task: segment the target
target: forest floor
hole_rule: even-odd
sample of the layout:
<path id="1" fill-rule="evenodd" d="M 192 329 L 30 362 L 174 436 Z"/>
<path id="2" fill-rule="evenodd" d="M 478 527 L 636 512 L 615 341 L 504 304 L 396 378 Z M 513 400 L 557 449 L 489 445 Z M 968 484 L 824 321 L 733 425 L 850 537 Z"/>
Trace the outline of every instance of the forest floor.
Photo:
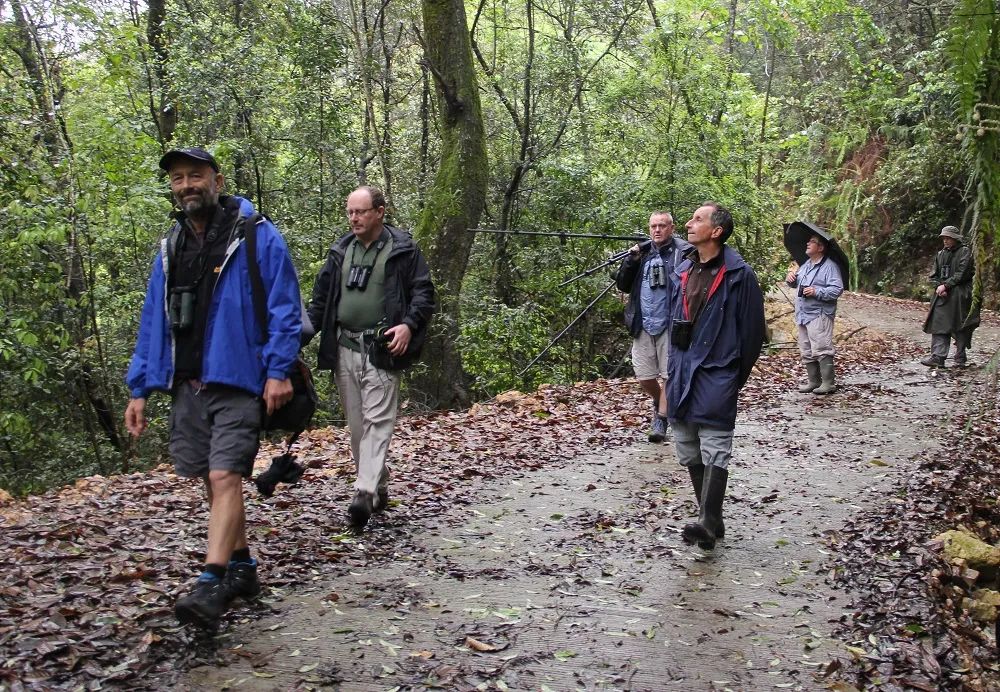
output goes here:
<path id="1" fill-rule="evenodd" d="M 199 484 L 175 478 L 165 466 L 146 474 L 82 480 L 74 487 L 0 507 L 0 688 L 344 689 L 683 690 L 840 689 L 990 689 L 1000 684 L 991 627 L 975 625 L 955 604 L 962 577 L 943 561 L 930 537 L 963 524 L 996 541 L 996 392 L 990 359 L 1000 343 L 1000 321 L 990 313 L 978 331 L 970 369 L 929 370 L 917 363 L 930 341 L 921 329 L 924 304 L 848 293 L 841 301 L 837 324 L 839 392 L 823 398 L 794 391 L 802 372 L 791 337 L 790 305 L 779 293 L 769 307 L 778 345 L 761 359 L 741 398 L 726 511 L 726 537 L 711 554 L 683 544 L 679 530 L 696 511 L 687 475 L 677 464 L 671 445 L 645 442 L 649 405 L 634 380 L 606 381 L 503 395 L 468 411 L 401 418 L 393 445 L 392 507 L 356 536 L 344 524 L 352 472 L 345 430 L 311 431 L 299 454 L 308 469 L 303 481 L 265 500 L 248 491 L 248 515 L 266 593 L 254 604 L 236 604 L 215 636 L 178 626 L 171 616 L 173 599 L 189 587 L 204 545 L 204 511 Z"/>

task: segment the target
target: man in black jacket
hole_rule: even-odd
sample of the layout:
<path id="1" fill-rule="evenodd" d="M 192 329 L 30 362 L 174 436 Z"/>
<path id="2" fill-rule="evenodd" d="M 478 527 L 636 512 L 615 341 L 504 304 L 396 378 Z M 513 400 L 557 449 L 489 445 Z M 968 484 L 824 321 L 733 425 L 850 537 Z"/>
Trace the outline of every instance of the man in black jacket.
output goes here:
<path id="1" fill-rule="evenodd" d="M 321 336 L 318 361 L 319 369 L 332 369 L 350 430 L 352 455 L 357 469 L 356 493 L 348 509 L 350 523 L 357 529 L 364 528 L 373 512 L 385 510 L 388 502 L 388 471 L 386 459 L 398 408 L 399 372 L 416 361 L 424 344 L 427 328 L 435 308 L 435 292 L 428 265 L 410 234 L 385 223 L 385 197 L 379 189 L 362 185 L 348 196 L 346 211 L 352 230 L 332 244 L 325 264 L 316 279 L 308 314 Z"/>
<path id="2" fill-rule="evenodd" d="M 633 337 L 632 358 L 635 374 L 642 388 L 653 400 L 652 424 L 648 438 L 650 442 L 662 442 L 667 434 L 667 405 L 665 389 L 659 382 L 667 379 L 667 362 L 671 308 L 671 283 L 675 280 L 674 269 L 690 246 L 687 242 L 673 236 L 674 222 L 670 213 L 663 211 L 654 211 L 649 218 L 650 241 L 633 246 L 615 276 L 617 288 L 630 296 L 625 309 L 625 323 Z"/>

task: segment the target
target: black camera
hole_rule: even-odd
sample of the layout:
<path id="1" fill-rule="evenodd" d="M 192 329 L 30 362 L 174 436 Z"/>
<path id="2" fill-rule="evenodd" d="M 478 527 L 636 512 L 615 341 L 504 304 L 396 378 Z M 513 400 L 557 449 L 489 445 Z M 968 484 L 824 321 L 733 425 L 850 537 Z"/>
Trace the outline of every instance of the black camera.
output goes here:
<path id="1" fill-rule="evenodd" d="M 687 350 L 691 343 L 693 332 L 693 322 L 686 320 L 674 320 L 672 324 L 670 333 L 671 345 L 681 350 Z"/>
<path id="2" fill-rule="evenodd" d="M 173 288 L 170 293 L 168 308 L 171 329 L 176 332 L 185 332 L 193 328 L 196 296 L 193 286 Z"/>
<path id="3" fill-rule="evenodd" d="M 383 345 L 388 344 L 391 338 L 386 332 L 387 328 L 383 326 L 375 329 L 373 337 L 373 341 L 377 344 Z"/>
<path id="4" fill-rule="evenodd" d="M 667 284 L 663 265 L 658 264 L 650 265 L 649 280 L 649 284 L 650 288 L 666 287 Z"/>
<path id="5" fill-rule="evenodd" d="M 804 291 L 805 286 L 804 286 L 800 284 L 798 287 L 797 292 L 797 296 L 799 297 L 803 297 L 804 295 L 803 291 Z"/>
<path id="6" fill-rule="evenodd" d="M 355 290 L 364 291 L 366 288 L 372 273 L 372 267 L 367 265 L 350 265 L 348 279 L 345 287 L 350 290 Z"/>
<path id="7" fill-rule="evenodd" d="M 258 490 L 263 497 L 271 497 L 279 483 L 294 484 L 301 479 L 305 469 L 295 461 L 296 457 L 289 452 L 272 459 L 272 463 L 269 469 L 259 475 L 255 480 Z"/>

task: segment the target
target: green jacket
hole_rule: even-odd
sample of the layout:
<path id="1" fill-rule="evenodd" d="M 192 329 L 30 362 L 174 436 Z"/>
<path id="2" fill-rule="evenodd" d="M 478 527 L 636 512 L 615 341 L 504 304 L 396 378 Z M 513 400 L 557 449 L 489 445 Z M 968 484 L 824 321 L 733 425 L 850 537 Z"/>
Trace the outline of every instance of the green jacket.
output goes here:
<path id="1" fill-rule="evenodd" d="M 975 272 L 975 265 L 971 250 L 967 246 L 959 245 L 952 249 L 942 249 L 936 254 L 933 272 L 928 279 L 934 288 L 942 284 L 949 288 L 946 296 L 933 296 L 923 331 L 929 334 L 953 334 L 963 330 L 974 330 L 980 323 L 980 300 L 973 304 L 973 280 Z"/>

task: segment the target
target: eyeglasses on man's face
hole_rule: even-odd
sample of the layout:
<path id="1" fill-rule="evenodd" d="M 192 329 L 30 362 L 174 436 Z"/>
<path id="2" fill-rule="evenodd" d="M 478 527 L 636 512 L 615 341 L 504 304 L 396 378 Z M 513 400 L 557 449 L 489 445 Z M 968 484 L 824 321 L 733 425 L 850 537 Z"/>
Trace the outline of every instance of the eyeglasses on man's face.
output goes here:
<path id="1" fill-rule="evenodd" d="M 349 218 L 352 218 L 356 216 L 363 216 L 368 212 L 374 209 L 373 207 L 362 209 L 347 209 L 346 213 Z"/>

